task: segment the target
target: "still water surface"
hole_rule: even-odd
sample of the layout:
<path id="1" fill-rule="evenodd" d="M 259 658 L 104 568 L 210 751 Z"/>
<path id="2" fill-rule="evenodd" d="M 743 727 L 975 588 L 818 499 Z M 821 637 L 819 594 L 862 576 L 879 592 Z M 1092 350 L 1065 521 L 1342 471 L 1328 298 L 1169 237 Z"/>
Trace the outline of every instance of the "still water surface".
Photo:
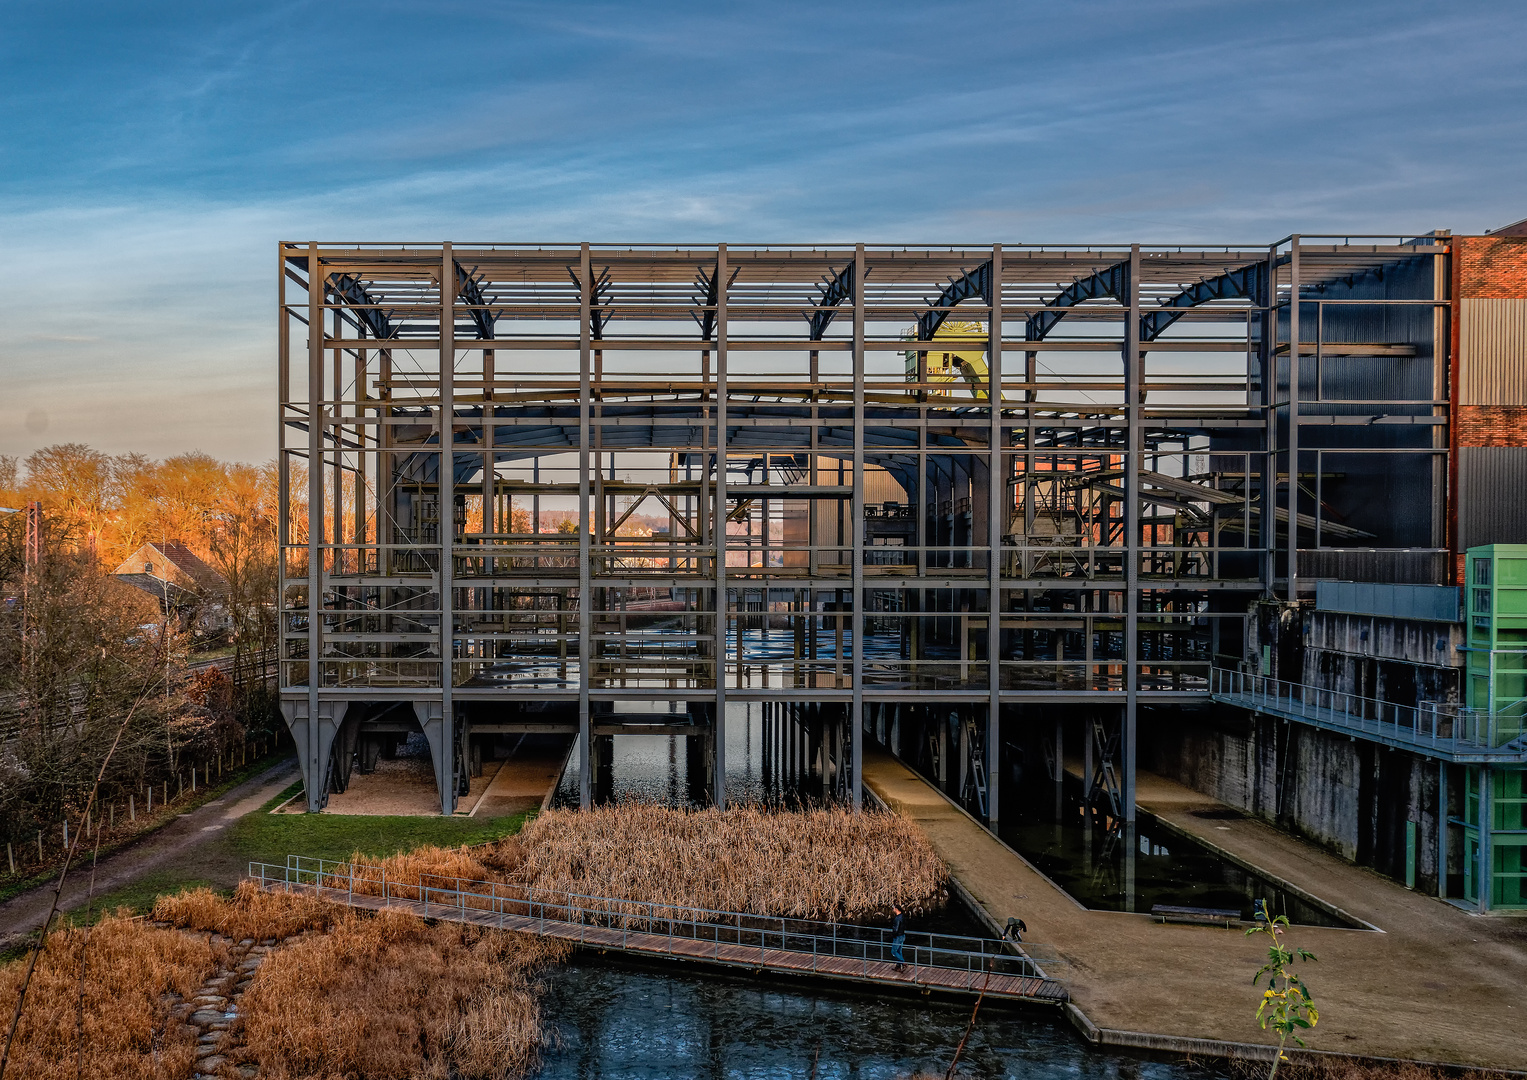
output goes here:
<path id="1" fill-rule="evenodd" d="M 657 973 L 649 969 L 578 958 L 546 975 L 543 1013 L 557 1042 L 546 1050 L 539 1080 L 650 1080 L 685 1077 L 743 1080 L 812 1077 L 824 1079 L 903 1080 L 919 1069 L 942 1078 L 968 1021 L 971 1006 L 952 1001 L 850 994 L 826 988 L 669 968 Z M 1225 1074 L 1212 1069 L 1091 1048 L 1047 1014 L 1019 1012 L 987 1004 L 961 1058 L 959 1076 L 1032 1080 L 1208 1080 Z"/>

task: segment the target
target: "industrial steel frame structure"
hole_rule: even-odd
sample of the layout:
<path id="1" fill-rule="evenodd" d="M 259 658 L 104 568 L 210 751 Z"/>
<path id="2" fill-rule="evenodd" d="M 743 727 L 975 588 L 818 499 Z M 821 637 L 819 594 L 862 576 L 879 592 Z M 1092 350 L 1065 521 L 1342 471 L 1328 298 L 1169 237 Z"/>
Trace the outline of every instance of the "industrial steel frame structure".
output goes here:
<path id="1" fill-rule="evenodd" d="M 1294 237 L 1260 246 L 818 246 L 280 243 L 281 705 L 299 748 L 310 811 L 375 756 L 376 738 L 421 729 L 431 744 L 443 813 L 452 813 L 480 741 L 515 732 L 576 732 L 582 802 L 593 800 L 606 738 L 627 731 L 684 733 L 711 800 L 724 803 L 728 703 L 763 703 L 775 751 L 804 764 L 822 796 L 860 805 L 864 738 L 886 742 L 995 827 L 1011 777 L 1003 747 L 1041 742 L 1058 782 L 1064 745 L 1085 746 L 1088 774 L 1117 817 L 1132 821 L 1140 711 L 1208 701 L 1213 667 L 1245 667 L 1248 610 L 1311 591 L 1315 577 L 1448 582 L 1452 564 L 1448 530 L 1448 236 Z"/>

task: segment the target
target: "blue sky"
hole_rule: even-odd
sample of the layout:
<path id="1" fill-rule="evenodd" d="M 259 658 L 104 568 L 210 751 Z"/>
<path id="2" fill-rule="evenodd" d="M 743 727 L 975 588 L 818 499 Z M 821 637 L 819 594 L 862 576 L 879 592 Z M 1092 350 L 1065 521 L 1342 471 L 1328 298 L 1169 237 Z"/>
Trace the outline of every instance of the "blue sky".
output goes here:
<path id="1" fill-rule="evenodd" d="M 67 439 L 161 455 L 192 449 L 255 461 L 270 457 L 274 443 L 274 243 L 279 239 L 1033 242 L 1112 240 L 1266 243 L 1291 232 L 1485 230 L 1527 216 L 1527 3 L 1173 2 L 866 4 L 499 3 L 71 4 L 8 1 L 0 11 L 0 272 L 5 283 L 0 454 Z"/>

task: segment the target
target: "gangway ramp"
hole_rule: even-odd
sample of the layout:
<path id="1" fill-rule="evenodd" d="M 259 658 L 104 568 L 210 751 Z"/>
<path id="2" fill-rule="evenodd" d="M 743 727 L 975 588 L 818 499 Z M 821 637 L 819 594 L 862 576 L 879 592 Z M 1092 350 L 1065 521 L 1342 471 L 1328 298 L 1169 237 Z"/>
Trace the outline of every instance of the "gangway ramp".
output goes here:
<path id="1" fill-rule="evenodd" d="M 502 883 L 431 875 L 405 882 L 389 879 L 386 868 L 293 856 L 284 864 L 250 863 L 248 878 L 264 890 L 302 894 L 364 910 L 398 909 L 422 917 L 549 937 L 580 947 L 622 952 L 636 957 L 685 960 L 756 972 L 766 971 L 868 985 L 961 994 L 984 994 L 991 998 L 1057 1005 L 1069 1000 L 1065 988 L 1045 972 L 1044 946 L 912 931 L 906 933 L 903 970 L 897 970 L 888 929 L 793 919 L 526 888 Z"/>

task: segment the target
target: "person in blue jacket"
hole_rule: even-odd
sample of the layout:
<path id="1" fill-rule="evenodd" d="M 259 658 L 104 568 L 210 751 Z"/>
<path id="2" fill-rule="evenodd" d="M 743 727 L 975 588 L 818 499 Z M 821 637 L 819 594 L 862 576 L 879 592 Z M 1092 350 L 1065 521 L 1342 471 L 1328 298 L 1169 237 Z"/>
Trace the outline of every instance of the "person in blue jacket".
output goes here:
<path id="1" fill-rule="evenodd" d="M 904 971 L 906 966 L 904 956 L 902 951 L 906 936 L 904 925 L 904 915 L 900 907 L 893 904 L 892 909 L 891 931 L 892 935 L 891 953 L 893 958 L 896 962 L 895 969 L 898 973 Z"/>

